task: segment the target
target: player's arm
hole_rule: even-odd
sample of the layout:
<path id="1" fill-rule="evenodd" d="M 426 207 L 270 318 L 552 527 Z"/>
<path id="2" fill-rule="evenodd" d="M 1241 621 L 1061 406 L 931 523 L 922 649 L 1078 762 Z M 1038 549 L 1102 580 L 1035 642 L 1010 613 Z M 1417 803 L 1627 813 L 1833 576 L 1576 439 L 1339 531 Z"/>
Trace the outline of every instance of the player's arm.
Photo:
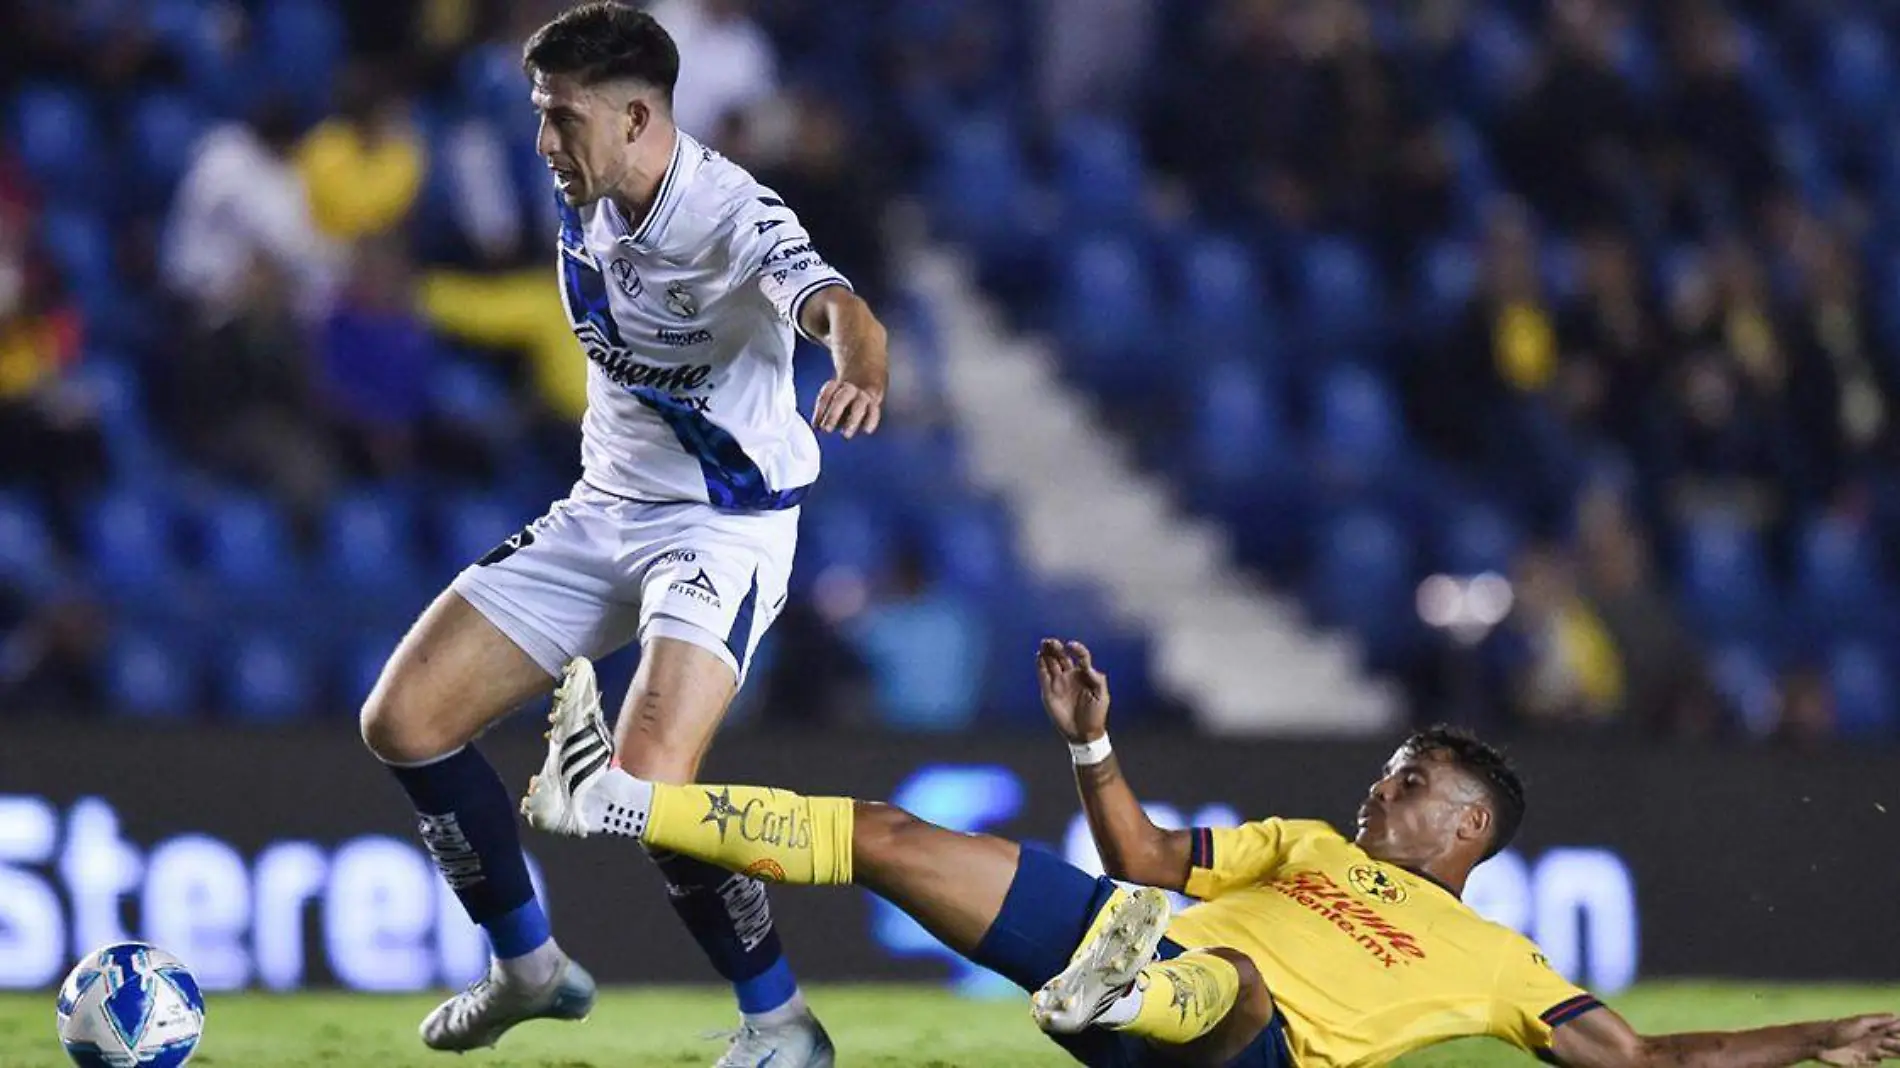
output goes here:
<path id="1" fill-rule="evenodd" d="M 881 420 L 881 407 L 888 385 L 888 354 L 886 330 L 862 298 L 842 284 L 824 286 L 802 302 L 797 314 L 800 331 L 830 349 L 837 373 L 821 390 L 814 409 L 813 423 L 819 430 L 840 432 L 848 439 L 860 431 L 874 434 Z"/>
<path id="2" fill-rule="evenodd" d="M 1184 889 L 1190 872 L 1192 832 L 1162 830 L 1150 820 L 1112 754 L 1097 763 L 1077 764 L 1075 773 L 1082 804 L 1107 875 L 1118 879 L 1173 890 Z M 1043 704 L 1054 726 L 1073 747 L 1105 739 L 1110 698 L 1106 676 L 1094 668 L 1088 649 L 1079 642 L 1061 643 L 1045 639 L 1038 652 L 1037 667 Z"/>
<path id="3" fill-rule="evenodd" d="M 1742 1031 L 1689 1033 L 1648 1036 L 1639 1034 L 1618 1014 L 1600 1005 L 1555 1029 L 1550 1050 L 1563 1068 L 1779 1068 L 1816 1060 L 1836 1066 L 1874 1065 L 1887 1058 L 1900 1058 L 1900 1016 L 1876 1015 L 1793 1024 Z"/>

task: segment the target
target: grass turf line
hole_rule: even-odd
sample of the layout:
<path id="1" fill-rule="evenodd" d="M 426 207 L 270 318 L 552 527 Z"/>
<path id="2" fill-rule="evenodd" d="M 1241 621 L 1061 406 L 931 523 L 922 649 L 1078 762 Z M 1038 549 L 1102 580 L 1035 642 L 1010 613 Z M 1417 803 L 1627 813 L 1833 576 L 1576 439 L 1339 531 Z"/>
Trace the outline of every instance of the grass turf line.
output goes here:
<path id="1" fill-rule="evenodd" d="M 533 1023 L 509 1035 L 498 1049 L 459 1058 L 424 1050 L 416 1036 L 416 1025 L 439 998 L 415 996 L 215 994 L 210 997 L 207 1039 L 189 1068 L 516 1068 L 607 1068 L 709 1065 L 723 1046 L 701 1034 L 735 1025 L 730 994 L 722 989 L 622 988 L 605 992 L 592 1020 L 580 1025 Z M 863 1068 L 1048 1068 L 1073 1063 L 1031 1027 L 1023 1000 L 967 1001 L 926 986 L 818 986 L 808 994 L 840 1046 L 842 1064 Z M 1652 983 L 1611 999 L 1641 1030 L 1662 1031 L 1757 1026 L 1800 1019 L 1900 1010 L 1900 987 Z M 0 1064 L 8 1068 L 67 1068 L 53 1031 L 53 997 L 51 993 L 0 995 Z M 1497 1042 L 1468 1042 L 1438 1047 L 1403 1061 L 1404 1068 L 1477 1068 L 1538 1063 Z"/>

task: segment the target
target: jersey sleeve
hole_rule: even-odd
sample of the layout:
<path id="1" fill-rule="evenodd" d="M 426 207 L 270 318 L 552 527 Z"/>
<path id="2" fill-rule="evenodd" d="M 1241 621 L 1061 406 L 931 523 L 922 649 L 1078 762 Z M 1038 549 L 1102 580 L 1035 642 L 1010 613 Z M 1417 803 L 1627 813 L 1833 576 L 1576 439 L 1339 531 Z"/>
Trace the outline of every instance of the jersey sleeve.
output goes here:
<path id="1" fill-rule="evenodd" d="M 735 290 L 749 282 L 756 283 L 781 316 L 810 341 L 799 320 L 806 301 L 821 290 L 836 285 L 851 288 L 848 278 L 825 261 L 795 213 L 772 192 L 760 186 L 734 216 L 732 232 L 733 251 L 731 289 Z"/>
<path id="2" fill-rule="evenodd" d="M 1551 1049 L 1555 1029 L 1603 1005 L 1598 999 L 1559 975 L 1540 952 L 1520 945 L 1508 950 L 1513 956 L 1501 970 L 1496 991 L 1498 1014 L 1495 1024 L 1497 1036 L 1530 1053 L 1539 1054 Z"/>
<path id="3" fill-rule="evenodd" d="M 1192 828 L 1189 877 L 1184 888 L 1188 895 L 1205 900 L 1217 897 L 1231 889 L 1256 883 L 1270 875 L 1284 863 L 1292 842 L 1302 834 L 1304 821 L 1290 821 L 1279 818 L 1271 818 L 1230 828 Z"/>

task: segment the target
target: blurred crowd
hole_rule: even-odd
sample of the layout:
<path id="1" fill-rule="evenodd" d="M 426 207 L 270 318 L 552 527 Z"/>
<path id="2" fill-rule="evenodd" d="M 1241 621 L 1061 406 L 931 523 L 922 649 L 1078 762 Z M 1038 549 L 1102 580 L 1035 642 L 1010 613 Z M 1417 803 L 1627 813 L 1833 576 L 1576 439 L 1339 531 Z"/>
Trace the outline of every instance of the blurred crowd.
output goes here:
<path id="1" fill-rule="evenodd" d="M 1900 277 L 1899 15 L 1876 2 L 1539 0 L 659 0 L 650 7 L 681 43 L 680 125 L 751 168 L 795 207 L 828 257 L 927 351 L 929 318 L 890 271 L 892 205 L 919 204 L 937 236 L 963 245 L 1020 326 L 1045 331 L 1152 461 L 1179 475 L 1185 501 L 1229 521 L 1246 560 L 1304 596 L 1316 619 L 1360 632 L 1377 667 L 1404 680 L 1418 715 L 1479 723 L 1817 741 L 1900 735 L 1889 683 L 1900 648 L 1883 550 L 1900 527 L 1893 427 Z M 199 517 L 178 552 L 235 589 L 265 551 L 376 575 L 378 545 L 446 559 L 396 584 L 411 615 L 465 549 L 531 518 L 573 478 L 584 376 L 547 267 L 554 216 L 519 67 L 519 42 L 560 5 L 489 0 L 21 0 L 0 12 L 0 567 L 0 699 L 7 707 L 262 708 L 264 718 L 352 704 L 387 645 L 392 616 L 330 651 L 340 682 L 297 684 L 297 650 L 207 638 L 208 678 L 171 679 L 165 631 L 194 590 L 133 537 L 165 498 Z M 880 526 L 856 556 L 844 501 L 819 538 L 747 707 L 759 716 L 955 730 L 993 713 L 1015 621 L 983 598 L 1013 572 L 936 543 L 938 520 Z M 902 351 L 894 424 L 912 428 L 868 462 L 826 448 L 838 480 L 954 450 L 927 357 Z M 1434 572 L 1505 574 L 1511 603 L 1471 629 L 1428 626 L 1413 595 Z M 800 350 L 801 397 L 824 381 L 824 354 Z M 226 598 L 211 629 L 252 618 Z"/>

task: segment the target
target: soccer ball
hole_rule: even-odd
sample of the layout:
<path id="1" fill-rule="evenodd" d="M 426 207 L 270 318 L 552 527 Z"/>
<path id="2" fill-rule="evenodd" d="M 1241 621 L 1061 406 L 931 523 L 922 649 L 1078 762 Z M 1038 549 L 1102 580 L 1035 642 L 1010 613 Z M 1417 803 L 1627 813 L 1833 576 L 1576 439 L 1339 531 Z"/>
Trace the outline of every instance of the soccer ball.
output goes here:
<path id="1" fill-rule="evenodd" d="M 81 1068 L 177 1068 L 189 1061 L 203 1033 L 205 1004 L 195 979 L 177 957 L 143 943 L 120 943 L 101 948 L 81 960 L 64 981 L 57 996 L 58 1035 L 68 1055 Z"/>

